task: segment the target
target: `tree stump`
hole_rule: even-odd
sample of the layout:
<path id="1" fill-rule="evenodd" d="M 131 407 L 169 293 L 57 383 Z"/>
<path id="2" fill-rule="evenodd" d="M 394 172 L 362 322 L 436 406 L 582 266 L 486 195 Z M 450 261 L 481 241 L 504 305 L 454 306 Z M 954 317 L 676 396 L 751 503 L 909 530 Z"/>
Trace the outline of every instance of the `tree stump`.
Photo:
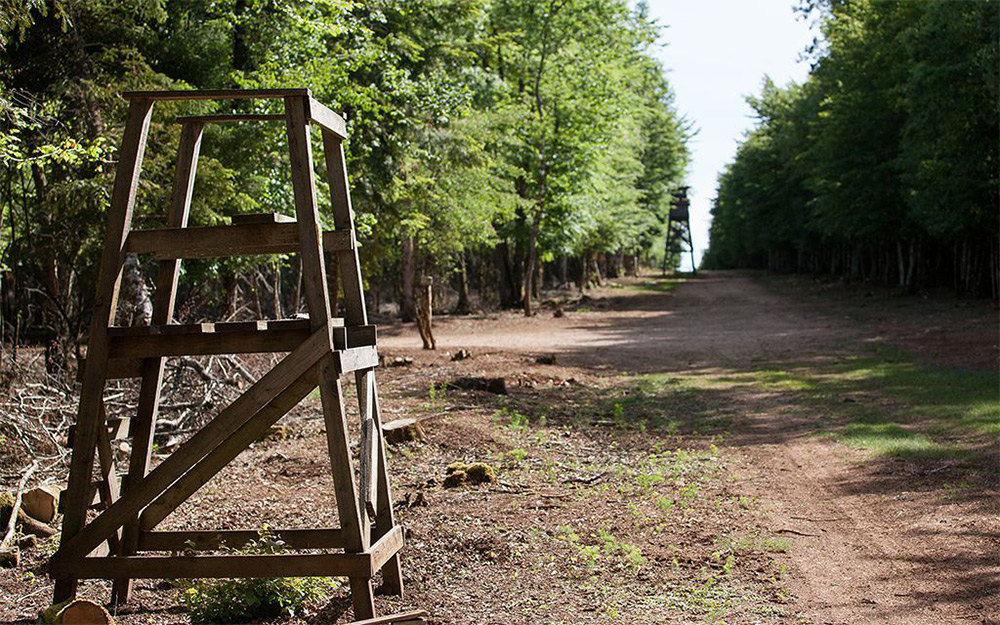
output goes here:
<path id="1" fill-rule="evenodd" d="M 425 434 L 419 421 L 413 418 L 403 418 L 386 423 L 382 425 L 382 430 L 386 440 L 391 443 L 400 443 L 410 441 L 421 441 L 425 439 Z"/>

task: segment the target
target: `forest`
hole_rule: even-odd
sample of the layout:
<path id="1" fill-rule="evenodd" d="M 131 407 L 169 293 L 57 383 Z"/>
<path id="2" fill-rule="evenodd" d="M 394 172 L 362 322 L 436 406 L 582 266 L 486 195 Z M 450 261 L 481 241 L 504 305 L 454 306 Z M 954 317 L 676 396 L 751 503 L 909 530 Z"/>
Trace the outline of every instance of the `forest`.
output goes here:
<path id="1" fill-rule="evenodd" d="M 802 2 L 801 11 L 819 22 L 821 35 L 810 51 L 813 66 L 806 82 L 782 87 L 766 80 L 761 93 L 748 99 L 758 120 L 719 179 L 705 267 L 742 267 L 829 275 L 851 281 L 888 285 L 907 292 L 942 286 L 964 296 L 997 298 L 1000 285 L 998 151 L 1000 108 L 1000 32 L 997 1 L 957 2 L 946 0 L 833 0 L 829 2 Z"/>
<path id="2" fill-rule="evenodd" d="M 17 0 L 0 5 L 0 249 L 2 333 L 7 346 L 46 345 L 47 368 L 58 371 L 77 356 L 90 311 L 109 195 L 127 105 L 117 94 L 130 89 L 303 88 L 348 120 L 347 163 L 371 307 L 414 319 L 416 287 L 433 281 L 436 308 L 463 313 L 475 307 L 520 309 L 533 314 L 541 285 L 588 285 L 635 270 L 640 262 L 661 264 L 671 192 L 681 185 L 688 160 L 689 123 L 675 110 L 671 88 L 652 52 L 662 29 L 647 17 L 645 7 L 620 0 L 411 0 L 407 1 L 273 0 Z M 284 130 L 280 125 L 221 124 L 207 129 L 194 194 L 191 225 L 220 225 L 243 213 L 290 213 L 292 205 Z M 297 258 L 290 255 L 185 262 L 177 310 L 178 320 L 292 317 L 303 309 Z M 152 123 L 135 214 L 136 227 L 162 226 L 180 129 L 171 119 L 182 114 L 274 112 L 240 102 L 168 104 L 158 108 Z M 149 284 L 154 267 L 131 264 L 132 284 Z M 327 189 L 320 185 L 321 210 L 328 210 Z"/>

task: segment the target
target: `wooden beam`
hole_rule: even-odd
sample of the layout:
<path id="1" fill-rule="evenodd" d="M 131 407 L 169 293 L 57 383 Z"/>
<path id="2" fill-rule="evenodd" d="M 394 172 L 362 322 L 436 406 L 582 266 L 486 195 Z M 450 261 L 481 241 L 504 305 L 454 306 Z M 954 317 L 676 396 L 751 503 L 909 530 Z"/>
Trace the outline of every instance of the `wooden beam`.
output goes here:
<path id="1" fill-rule="evenodd" d="M 402 548 L 404 544 L 403 527 L 398 525 L 384 535 L 375 543 L 370 547 L 370 552 L 374 569 L 376 571 L 380 570 L 384 564 Z"/>
<path id="2" fill-rule="evenodd" d="M 427 611 L 418 609 L 410 611 L 392 614 L 359 621 L 352 621 L 346 625 L 407 625 L 424 623 L 425 619 L 428 615 Z"/>
<path id="3" fill-rule="evenodd" d="M 175 119 L 175 123 L 216 123 L 239 122 L 274 121 L 284 121 L 284 115 L 278 114 L 218 114 L 216 115 L 186 116 L 180 116 Z"/>
<path id="4" fill-rule="evenodd" d="M 57 555 L 51 560 L 50 575 L 57 577 L 71 575 L 87 579 L 245 578 L 327 576 L 347 576 L 355 578 L 370 578 L 375 572 L 371 555 L 363 553 L 350 554 L 308 554 L 177 556 L 71 557 Z"/>
<path id="5" fill-rule="evenodd" d="M 332 133 L 342 140 L 347 139 L 346 123 L 344 118 L 310 96 L 308 103 L 309 119 L 314 122 L 325 130 Z"/>
<path id="6" fill-rule="evenodd" d="M 293 350 L 307 340 L 311 334 L 307 328 L 296 327 L 285 329 L 219 332 L 183 333 L 161 333 L 142 336 L 117 336 L 111 339 L 110 353 L 113 358 L 142 358 L 172 356 L 278 352 L 287 352 Z"/>
<path id="7" fill-rule="evenodd" d="M 128 91 L 120 93 L 122 98 L 128 100 L 148 100 L 152 101 L 173 100 L 217 100 L 240 99 L 270 99 L 283 98 L 291 96 L 311 96 L 311 91 L 307 88 L 295 88 L 291 89 L 239 89 L 217 90 L 174 90 L 152 91 Z"/>
<path id="8" fill-rule="evenodd" d="M 150 530 L 217 474 L 224 467 L 263 435 L 276 422 L 312 391 L 316 386 L 316 370 L 315 366 L 278 394 L 195 464 L 171 486 L 163 491 L 143 512 L 140 523 L 141 530 Z"/>
<path id="9" fill-rule="evenodd" d="M 160 326 L 113 327 L 109 329 L 111 362 L 125 372 L 138 370 L 138 365 L 125 365 L 131 360 L 157 357 L 250 353 L 291 352 L 311 336 L 309 319 L 291 319 L 287 320 L 201 324 L 171 324 Z M 333 327 L 334 349 L 347 351 L 375 345 L 377 337 L 375 325 L 349 327 Z M 347 367 L 344 371 L 377 366 L 377 362 L 371 364 L 372 353 L 362 350 L 345 355 L 344 362 Z"/>
<path id="10" fill-rule="evenodd" d="M 309 97 L 288 97 L 284 100 L 287 119 L 286 126 L 292 174 L 293 190 L 300 241 L 300 256 L 305 297 L 313 326 L 325 325 L 331 314 L 323 245 L 319 229 L 320 218 L 317 203 L 309 129 Z M 370 540 L 367 516 L 361 514 L 358 507 L 357 492 L 350 453 L 347 421 L 339 375 L 343 364 L 338 355 L 332 353 L 320 361 L 319 384 L 338 513 L 345 538 L 345 551 L 360 552 L 367 550 Z M 354 612 L 358 618 L 374 617 L 374 601 L 370 576 L 352 576 L 350 582 Z"/>
<path id="11" fill-rule="evenodd" d="M 126 238 L 131 226 L 132 214 L 153 106 L 150 99 L 134 99 L 130 103 L 108 212 L 104 248 L 99 269 L 88 343 L 88 362 L 84 373 L 77 419 L 77 443 L 71 459 L 60 545 L 61 552 L 85 529 L 89 490 L 99 429 L 106 427 L 100 417 L 108 361 L 108 346 L 107 327 L 112 324 L 116 309 Z M 75 596 L 78 576 L 71 573 L 63 577 L 55 576 L 54 603 L 63 601 Z M 86 554 L 111 534 L 112 528 L 78 555 Z"/>
<path id="12" fill-rule="evenodd" d="M 295 222 L 248 223 L 236 221 L 234 225 L 187 228 L 166 228 L 134 231 L 127 237 L 126 252 L 141 254 L 153 254 L 156 259 L 187 259 L 225 257 L 239 255 L 254 255 L 295 253 L 300 251 L 297 226 Z M 324 252 L 341 252 L 355 249 L 356 245 L 352 230 L 335 230 L 321 233 Z"/>
<path id="13" fill-rule="evenodd" d="M 239 255 L 288 253 L 297 249 L 298 241 L 295 224 L 250 224 L 235 226 L 218 226 L 187 228 L 170 228 L 136 231 L 130 234 L 126 251 L 139 254 L 152 253 L 157 259 L 180 258 L 206 258 Z"/>
<path id="14" fill-rule="evenodd" d="M 256 530 L 197 530 L 193 531 L 144 531 L 139 534 L 139 550 L 144 551 L 215 551 L 222 547 L 239 548 L 260 537 L 260 532 Z M 313 529 L 277 529 L 269 530 L 270 534 L 285 542 L 288 547 L 294 549 L 343 549 L 343 538 L 340 528 L 315 528 Z"/>
<path id="15" fill-rule="evenodd" d="M 382 429 L 381 408 L 377 382 L 372 371 L 372 416 L 378 438 L 377 445 L 377 464 L 376 483 L 377 491 L 376 514 L 373 535 L 378 536 L 385 535 L 397 526 L 395 520 L 391 496 L 391 488 L 384 437 Z M 398 552 L 387 560 L 382 568 L 383 583 L 380 590 L 386 594 L 402 596 L 404 589 L 400 556 Z M 362 374 L 355 373 L 356 379 L 360 387 Z"/>

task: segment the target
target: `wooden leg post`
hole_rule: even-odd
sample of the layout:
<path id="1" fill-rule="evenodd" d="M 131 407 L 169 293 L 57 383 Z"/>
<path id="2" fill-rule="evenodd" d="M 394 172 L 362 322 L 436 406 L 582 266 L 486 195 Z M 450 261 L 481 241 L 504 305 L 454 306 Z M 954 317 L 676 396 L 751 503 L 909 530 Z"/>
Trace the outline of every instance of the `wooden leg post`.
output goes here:
<path id="1" fill-rule="evenodd" d="M 150 358 L 144 360 L 142 366 L 142 379 L 136 417 L 132 422 L 132 441 L 128 475 L 125 484 L 135 484 L 146 475 L 149 469 L 163 377 L 164 358 Z M 166 223 L 170 227 L 181 228 L 187 225 L 203 131 L 203 123 L 185 123 L 181 132 L 178 154 L 178 160 Z M 160 261 L 157 274 L 152 319 L 153 325 L 165 325 L 172 321 L 180 267 L 180 259 L 165 259 Z M 139 528 L 137 517 L 124 526 L 122 544 L 116 555 L 128 556 L 133 555 L 137 552 Z M 115 579 L 113 584 L 111 602 L 116 605 L 127 602 L 130 598 L 132 587 L 132 579 Z"/>
<path id="2" fill-rule="evenodd" d="M 86 518 L 98 429 L 106 426 L 100 415 L 107 368 L 109 342 L 107 328 L 112 323 L 116 309 L 125 240 L 131 225 L 131 218 L 152 110 L 152 100 L 133 100 L 130 104 L 118 167 L 108 214 L 105 246 L 100 266 L 94 312 L 91 322 L 87 360 L 84 373 L 74 446 L 70 469 L 60 544 L 65 545 L 83 528 Z M 55 581 L 54 602 L 61 602 L 76 595 L 77 579 L 64 577 Z"/>
<path id="3" fill-rule="evenodd" d="M 319 228 L 320 219 L 317 205 L 309 131 L 309 97 L 285 97 L 286 121 L 303 276 L 303 282 L 311 322 L 314 329 L 327 325 L 331 314 L 322 243 Z M 367 516 L 358 508 L 358 497 L 351 460 L 342 389 L 331 343 L 331 355 L 319 364 L 318 381 L 326 426 L 328 447 L 336 494 L 337 506 L 344 537 L 345 553 L 356 553 L 367 551 L 370 535 Z M 355 619 L 373 618 L 374 614 L 374 600 L 370 578 L 351 577 L 350 580 Z"/>

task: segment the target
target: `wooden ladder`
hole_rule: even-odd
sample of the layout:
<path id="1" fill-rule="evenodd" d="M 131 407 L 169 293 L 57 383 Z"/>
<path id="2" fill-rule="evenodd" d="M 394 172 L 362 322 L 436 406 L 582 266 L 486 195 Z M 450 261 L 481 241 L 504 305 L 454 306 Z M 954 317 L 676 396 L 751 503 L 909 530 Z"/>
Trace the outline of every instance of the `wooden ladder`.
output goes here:
<path id="1" fill-rule="evenodd" d="M 172 578 L 348 576 L 356 620 L 375 617 L 372 579 L 380 570 L 386 594 L 403 594 L 399 555 L 404 533 L 394 520 L 374 370 L 378 363 L 375 327 L 368 324 L 342 142 L 347 138 L 344 119 L 313 99 L 308 89 L 128 92 L 129 110 L 110 204 L 77 420 L 72 436 L 73 447 L 60 547 L 51 560 L 50 574 L 55 580 L 55 603 L 74 597 L 79 579 L 112 579 L 112 602 L 128 602 L 134 578 Z M 273 530 L 295 553 L 267 555 L 196 554 L 225 546 L 238 547 L 257 537 L 257 531 L 154 531 L 160 522 L 318 386 L 320 390 L 340 528 Z M 296 217 L 251 215 L 233 218 L 232 226 L 187 227 L 195 174 L 204 126 L 210 122 L 285 121 L 289 146 Z M 292 252 L 299 253 L 309 319 L 183 325 L 172 322 L 181 259 Z M 288 351 L 288 355 L 155 468 L 149 468 L 166 356 Z M 182 125 L 178 162 L 165 229 L 131 231 L 132 212 L 154 101 L 222 99 L 283 99 L 284 115 L 217 115 L 177 118 Z M 154 254 L 158 264 L 151 326 L 113 327 L 121 274 L 127 253 Z M 141 377 L 137 409 L 127 428 L 132 440 L 126 479 L 119 485 L 110 441 L 125 434 L 124 420 L 107 420 L 103 396 L 107 379 Z M 321 129 L 335 229 L 324 233 L 320 226 L 309 132 L 313 123 Z M 353 371 L 361 419 L 359 479 L 355 481 L 340 375 Z M 324 253 L 336 254 L 345 305 L 343 320 L 332 316 Z M 99 513 L 89 518 L 96 491 Z M 93 478 L 95 453 L 99 457 L 97 481 Z M 170 552 L 174 555 L 151 555 L 147 552 Z"/>

